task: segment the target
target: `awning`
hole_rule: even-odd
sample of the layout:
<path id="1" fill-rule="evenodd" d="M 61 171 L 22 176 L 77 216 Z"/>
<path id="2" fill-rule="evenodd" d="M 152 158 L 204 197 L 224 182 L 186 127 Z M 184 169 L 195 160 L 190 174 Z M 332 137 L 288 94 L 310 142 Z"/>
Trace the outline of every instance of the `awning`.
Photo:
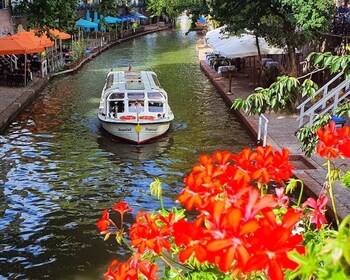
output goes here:
<path id="1" fill-rule="evenodd" d="M 109 24 L 121 23 L 123 20 L 117 17 L 108 16 L 104 18 L 105 22 Z"/>
<path id="2" fill-rule="evenodd" d="M 97 28 L 98 26 L 98 24 L 87 20 L 81 19 L 79 19 L 79 20 L 75 22 L 77 23 L 75 24 L 77 27 L 86 28 Z"/>

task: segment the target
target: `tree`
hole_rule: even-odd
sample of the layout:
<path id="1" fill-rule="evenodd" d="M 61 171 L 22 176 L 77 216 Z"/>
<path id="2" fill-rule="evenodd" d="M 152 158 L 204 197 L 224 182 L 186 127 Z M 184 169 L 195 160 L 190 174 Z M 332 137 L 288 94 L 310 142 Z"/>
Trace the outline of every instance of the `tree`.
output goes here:
<path id="1" fill-rule="evenodd" d="M 77 0 L 34 0 L 32 1 L 26 0 L 14 2 L 14 8 L 19 14 L 27 16 L 29 27 L 33 28 L 37 28 L 41 30 L 52 28 L 57 28 L 64 31 L 72 31 L 76 17 L 78 2 Z"/>
<path id="2" fill-rule="evenodd" d="M 186 10 L 190 12 L 195 10 L 202 11 L 207 11 L 207 8 L 206 1 L 202 0 L 148 0 L 147 3 L 147 10 L 151 12 L 153 16 L 159 16 L 163 14 L 164 13 L 171 17 L 174 17 L 178 15 L 182 12 Z"/>
<path id="3" fill-rule="evenodd" d="M 209 0 L 210 15 L 222 24 L 226 24 L 228 31 L 238 34 L 244 31 L 249 30 L 258 36 L 265 38 L 270 44 L 287 49 L 292 66 L 290 71 L 290 75 L 297 76 L 297 70 L 296 50 L 310 43 L 319 43 L 322 39 L 322 33 L 328 30 L 331 23 L 334 4 L 332 0 L 235 0 Z"/>

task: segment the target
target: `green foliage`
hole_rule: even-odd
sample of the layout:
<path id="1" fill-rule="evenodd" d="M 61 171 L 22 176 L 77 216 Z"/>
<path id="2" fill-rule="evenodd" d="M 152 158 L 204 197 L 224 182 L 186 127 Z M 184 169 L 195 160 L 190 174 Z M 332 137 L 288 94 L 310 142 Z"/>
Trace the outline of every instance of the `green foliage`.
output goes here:
<path id="1" fill-rule="evenodd" d="M 348 188 L 350 188 L 350 170 L 346 172 L 341 179 L 341 182 Z"/>
<path id="2" fill-rule="evenodd" d="M 318 139 L 316 133 L 316 129 L 322 127 L 326 124 L 328 123 L 331 117 L 328 113 L 327 115 L 320 116 L 316 116 L 315 119 L 314 123 L 312 126 L 308 125 L 306 125 L 299 129 L 296 133 L 297 138 L 299 142 L 300 144 L 301 142 L 301 150 L 307 157 L 311 157 L 315 152 L 316 147 L 318 142 Z"/>
<path id="3" fill-rule="evenodd" d="M 97 5 L 97 12 L 102 15 L 105 16 L 117 16 L 117 12 L 118 4 L 121 4 L 117 2 L 119 1 L 111 0 L 101 0 Z"/>
<path id="4" fill-rule="evenodd" d="M 343 116 L 346 115 L 348 117 L 350 117 L 350 101 L 347 101 L 347 102 L 336 108 L 335 113 L 335 115 L 341 117 L 339 116 Z"/>
<path id="5" fill-rule="evenodd" d="M 350 216 L 347 216 L 340 225 L 338 231 L 333 230 L 326 228 L 321 229 L 320 232 L 308 230 L 304 236 L 304 241 L 306 244 L 306 248 L 307 254 L 304 255 L 300 255 L 296 252 L 289 254 L 289 257 L 300 264 L 299 268 L 290 275 L 290 279 L 296 279 L 307 280 L 311 279 L 310 276 L 320 280 L 337 279 L 341 280 L 349 279 L 350 271 L 350 231 L 348 224 L 350 220 Z"/>
<path id="6" fill-rule="evenodd" d="M 15 9 L 19 14 L 27 16 L 29 27 L 33 28 L 37 28 L 41 30 L 45 30 L 49 28 L 57 28 L 63 31 L 72 32 L 74 28 L 78 3 L 78 0 L 36 0 L 30 1 L 26 0 L 22 1 L 17 0 L 15 3 Z"/>
<path id="7" fill-rule="evenodd" d="M 264 88 L 260 87 L 256 88 L 254 93 L 248 96 L 247 100 L 236 99 L 233 103 L 232 109 L 243 109 L 248 114 L 260 115 L 261 114 L 272 111 L 290 114 L 295 111 L 295 105 L 298 99 L 303 96 L 313 96 L 318 88 L 317 84 L 307 78 L 300 86 L 299 80 L 293 77 L 285 76 L 279 76 L 276 81 L 268 88 Z"/>
<path id="8" fill-rule="evenodd" d="M 261 37 L 263 37 L 271 44 L 281 47 L 287 47 L 289 53 L 295 53 L 295 48 L 299 48 L 310 42 L 320 42 L 322 35 L 321 33 L 329 29 L 332 19 L 333 8 L 334 4 L 332 0 L 258 0 L 254 1 L 244 0 L 209 0 L 208 3 L 210 10 L 210 15 L 222 24 L 226 24 L 228 30 L 235 34 L 240 33 L 244 30 L 249 30 Z"/>
<path id="9" fill-rule="evenodd" d="M 190 13 L 207 13 L 206 5 L 204 1 L 200 0 L 148 0 L 147 6 L 147 10 L 151 12 L 153 16 L 159 16 L 163 14 L 164 13 L 172 17 L 178 16 L 181 12 L 185 11 L 185 10 Z"/>
<path id="10" fill-rule="evenodd" d="M 80 57 L 85 54 L 85 52 L 87 44 L 86 40 L 82 40 L 84 41 L 76 41 L 72 42 L 72 50 L 73 54 L 72 57 L 73 61 L 75 61 Z"/>
<path id="11" fill-rule="evenodd" d="M 338 72 L 344 72 L 345 76 L 346 79 L 350 78 L 350 55 L 339 56 L 333 55 L 329 52 L 323 53 L 312 52 L 307 56 L 306 60 L 309 61 L 313 62 L 313 64 L 317 67 L 330 69 L 331 74 Z"/>

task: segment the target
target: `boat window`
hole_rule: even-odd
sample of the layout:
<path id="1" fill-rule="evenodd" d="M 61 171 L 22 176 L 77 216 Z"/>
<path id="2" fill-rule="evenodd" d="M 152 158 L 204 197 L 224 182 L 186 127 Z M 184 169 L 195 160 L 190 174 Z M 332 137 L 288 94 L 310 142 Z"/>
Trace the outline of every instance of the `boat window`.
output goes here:
<path id="1" fill-rule="evenodd" d="M 162 98 L 162 94 L 161 94 L 158 92 L 148 92 L 147 94 L 149 99 L 160 99 Z"/>
<path id="2" fill-rule="evenodd" d="M 111 87 L 113 84 L 114 80 L 114 76 L 113 74 L 109 74 L 107 77 L 106 82 L 106 89 L 112 88 Z"/>
<path id="3" fill-rule="evenodd" d="M 124 99 L 125 95 L 124 93 L 120 92 L 114 92 L 116 93 L 112 93 L 109 97 L 109 99 Z"/>
<path id="4" fill-rule="evenodd" d="M 116 104 L 116 108 L 118 113 L 120 113 L 124 112 L 125 107 L 124 102 L 125 101 L 118 101 Z"/>
<path id="5" fill-rule="evenodd" d="M 128 93 L 128 99 L 131 100 L 143 100 L 145 96 L 144 92 L 139 92 L 141 93 Z"/>
<path id="6" fill-rule="evenodd" d="M 125 110 L 125 105 L 124 101 L 109 101 L 109 108 L 108 106 L 109 117 L 113 118 L 117 117 L 118 112 L 119 113 L 123 113 Z"/>
<path id="7" fill-rule="evenodd" d="M 148 106 L 149 112 L 163 112 L 163 103 L 159 102 L 155 102 L 152 101 L 148 102 Z"/>
<path id="8" fill-rule="evenodd" d="M 144 112 L 144 103 L 140 101 L 133 101 L 129 102 L 129 112 L 137 112 L 139 113 Z"/>
<path id="9" fill-rule="evenodd" d="M 127 81 L 125 85 L 125 88 L 128 90 L 144 90 L 145 88 L 145 84 L 140 81 Z"/>
<path id="10" fill-rule="evenodd" d="M 153 78 L 155 84 L 159 87 L 161 87 L 158 79 L 156 75 L 154 74 L 152 74 L 152 78 Z"/>

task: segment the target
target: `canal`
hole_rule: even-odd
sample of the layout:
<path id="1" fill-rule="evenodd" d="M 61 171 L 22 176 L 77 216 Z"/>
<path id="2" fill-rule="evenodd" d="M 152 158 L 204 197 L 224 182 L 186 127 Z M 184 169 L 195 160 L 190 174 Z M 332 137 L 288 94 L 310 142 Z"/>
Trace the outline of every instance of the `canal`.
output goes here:
<path id="1" fill-rule="evenodd" d="M 152 34 L 125 42 L 110 49 L 86 64 L 77 73 L 53 79 L 32 105 L 27 108 L 0 138 L 0 279 L 101 279 L 111 260 L 125 258 L 128 250 L 117 245 L 113 240 L 105 242 L 96 229 L 96 222 L 100 217 L 103 209 L 111 207 L 115 201 L 127 201 L 134 210 L 133 216 L 127 215 L 127 224 L 131 223 L 138 210 L 152 210 L 159 207 L 157 200 L 149 195 L 149 184 L 157 177 L 163 182 L 166 207 L 172 207 L 176 198 L 182 187 L 183 178 L 189 173 L 201 154 L 222 150 L 237 152 L 255 142 L 226 105 L 218 92 L 200 70 L 195 44 L 202 36 L 192 31 L 186 36 L 187 26 L 179 22 L 176 29 Z M 170 131 L 163 137 L 148 144 L 138 146 L 123 143 L 113 138 L 102 130 L 97 116 L 100 94 L 109 69 L 127 69 L 129 63 L 136 68 L 152 68 L 157 74 L 162 85 L 169 94 L 170 104 L 175 115 Z"/>

